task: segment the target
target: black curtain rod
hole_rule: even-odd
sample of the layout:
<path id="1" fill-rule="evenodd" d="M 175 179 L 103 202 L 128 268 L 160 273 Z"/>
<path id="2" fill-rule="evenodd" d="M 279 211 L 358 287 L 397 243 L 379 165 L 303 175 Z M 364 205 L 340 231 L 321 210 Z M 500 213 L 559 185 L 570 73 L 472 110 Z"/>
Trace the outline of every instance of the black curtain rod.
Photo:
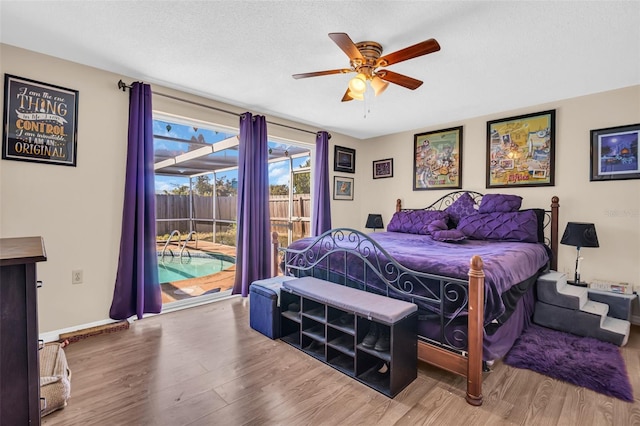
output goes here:
<path id="1" fill-rule="evenodd" d="M 198 106 L 210 109 L 240 117 L 241 114 L 208 105 L 189 100 L 171 95 L 165 94 L 158 92 L 151 92 L 156 95 L 187 103 Z M 273 122 L 267 121 L 267 123 L 311 134 L 316 135 L 317 133 L 303 129 L 291 126 Z M 122 90 L 123 92 L 132 87 L 123 82 L 123 80 L 118 80 L 118 88 Z M 327 137 L 331 138 L 330 133 Z"/>

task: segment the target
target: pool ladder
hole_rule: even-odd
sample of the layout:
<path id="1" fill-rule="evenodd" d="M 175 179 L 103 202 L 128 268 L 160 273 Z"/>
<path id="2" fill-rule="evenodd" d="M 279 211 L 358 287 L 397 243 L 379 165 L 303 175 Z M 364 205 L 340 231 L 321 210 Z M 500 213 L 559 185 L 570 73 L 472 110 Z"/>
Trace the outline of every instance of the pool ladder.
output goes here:
<path id="1" fill-rule="evenodd" d="M 183 253 L 185 249 L 187 244 L 191 239 L 192 236 L 195 236 L 195 247 L 197 250 L 198 241 L 198 237 L 196 232 L 195 231 L 191 231 L 187 236 L 181 249 L 179 255 L 180 260 L 182 260 Z M 191 257 L 191 253 L 187 250 L 187 254 Z"/>
<path id="2" fill-rule="evenodd" d="M 173 230 L 175 231 L 172 231 L 163 248 L 161 255 L 161 261 L 165 259 L 164 258 L 167 248 L 171 241 L 173 236 L 177 235 L 178 239 L 177 242 L 178 248 L 180 244 L 181 235 L 179 231 L 177 230 Z M 172 257 L 174 257 L 174 253 L 173 252 L 170 248 L 169 251 Z"/>
<path id="3" fill-rule="evenodd" d="M 189 232 L 181 248 L 180 247 L 181 235 L 178 230 L 172 231 L 163 248 L 161 255 L 161 261 L 163 261 L 167 248 L 172 257 L 175 257 L 173 251 L 168 247 L 174 235 L 177 235 L 177 244 L 180 249 L 179 255 L 179 259 L 181 260 L 184 252 L 186 248 L 187 243 L 192 240 L 192 236 L 195 236 L 195 248 L 197 248 L 198 240 L 197 232 L 193 231 Z M 191 257 L 190 253 L 187 249 L 187 254 Z"/>

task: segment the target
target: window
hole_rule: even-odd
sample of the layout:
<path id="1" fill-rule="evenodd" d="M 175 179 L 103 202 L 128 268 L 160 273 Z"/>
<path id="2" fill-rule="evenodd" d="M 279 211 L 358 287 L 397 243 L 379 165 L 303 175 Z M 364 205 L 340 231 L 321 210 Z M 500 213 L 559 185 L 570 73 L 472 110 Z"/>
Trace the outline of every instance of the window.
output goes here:
<path id="1" fill-rule="evenodd" d="M 308 150 L 291 153 L 287 151 L 292 147 L 285 145 L 270 145 L 270 150 L 275 159 L 270 161 L 269 170 L 270 194 L 271 230 L 278 232 L 280 246 L 286 247 L 293 241 L 310 235 L 311 194 L 310 163 L 310 154 Z"/>
<path id="2" fill-rule="evenodd" d="M 192 257 L 203 252 L 220 252 L 235 258 L 237 214 L 238 166 L 238 148 L 239 142 L 237 129 L 219 128 L 211 124 L 155 114 L 154 119 L 154 158 L 156 198 L 157 248 L 161 261 L 159 267 L 164 263 L 177 258 L 180 268 L 171 265 L 171 270 L 182 269 L 183 265 L 192 263 Z M 310 185 L 310 147 L 288 141 L 278 141 L 269 139 L 269 166 L 271 231 L 278 231 L 280 244 L 285 247 L 293 240 L 310 235 L 310 206 L 311 202 Z M 176 300 L 176 291 L 181 292 L 179 296 L 192 297 L 202 290 L 201 278 L 196 290 L 187 291 L 188 287 L 181 280 L 178 291 L 174 281 L 163 284 L 163 302 Z M 208 276 L 208 271 L 197 271 L 201 275 Z M 167 289 L 172 295 L 164 294 L 167 284 L 171 284 Z M 190 272 L 182 275 L 189 279 Z M 218 291 L 222 293 L 225 289 L 219 287 Z"/>

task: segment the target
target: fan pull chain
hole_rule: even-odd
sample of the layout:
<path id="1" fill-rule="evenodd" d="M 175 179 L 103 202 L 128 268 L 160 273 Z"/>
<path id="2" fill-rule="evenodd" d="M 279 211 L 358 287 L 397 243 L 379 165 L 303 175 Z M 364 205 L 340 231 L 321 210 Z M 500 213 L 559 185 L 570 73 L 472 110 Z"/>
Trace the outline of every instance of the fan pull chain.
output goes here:
<path id="1" fill-rule="evenodd" d="M 365 120 L 370 112 L 371 114 L 373 104 L 375 99 L 375 94 L 373 89 L 370 84 L 370 81 L 367 80 L 366 85 L 366 89 L 363 94 L 364 116 Z"/>

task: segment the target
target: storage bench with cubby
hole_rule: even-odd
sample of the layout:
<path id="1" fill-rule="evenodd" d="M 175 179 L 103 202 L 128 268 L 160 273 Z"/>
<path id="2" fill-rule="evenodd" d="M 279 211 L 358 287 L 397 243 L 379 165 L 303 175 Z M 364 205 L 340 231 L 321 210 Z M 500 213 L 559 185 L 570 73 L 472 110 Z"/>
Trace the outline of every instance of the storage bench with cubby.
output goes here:
<path id="1" fill-rule="evenodd" d="M 306 277 L 283 282 L 280 293 L 281 321 L 280 339 L 347 375 L 392 398 L 417 377 L 417 338 L 416 334 L 417 308 L 415 304 L 363 291 L 311 277 Z"/>

